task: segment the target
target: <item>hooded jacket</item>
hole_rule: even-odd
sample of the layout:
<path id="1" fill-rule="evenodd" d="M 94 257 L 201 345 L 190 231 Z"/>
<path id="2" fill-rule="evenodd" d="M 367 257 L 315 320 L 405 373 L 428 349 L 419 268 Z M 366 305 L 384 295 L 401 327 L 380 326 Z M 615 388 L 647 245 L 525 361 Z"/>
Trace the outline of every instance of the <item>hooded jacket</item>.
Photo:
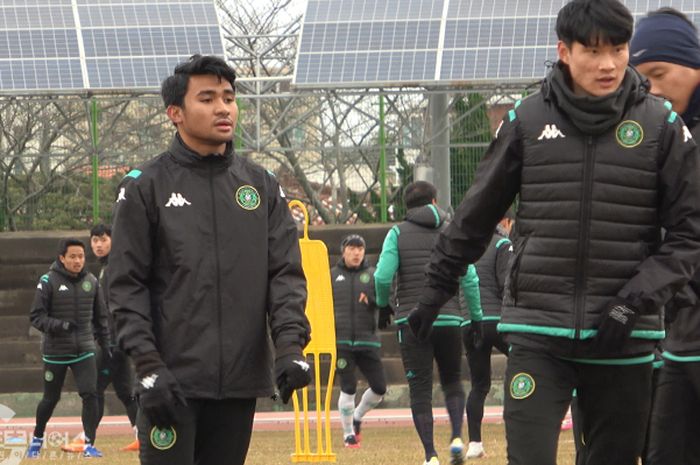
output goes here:
<path id="1" fill-rule="evenodd" d="M 392 227 L 385 238 L 375 274 L 376 300 L 379 307 L 389 304 L 388 299 L 394 275 L 396 275 L 396 289 L 392 304 L 396 309 L 396 324 L 405 324 L 408 313 L 418 302 L 425 277 L 425 267 L 428 262 L 437 237 L 445 227 L 446 213 L 434 205 L 430 204 L 410 209 L 406 213 L 405 221 Z M 470 272 L 463 275 L 460 283 L 465 292 L 471 318 L 480 322 L 482 315 L 478 290 L 478 277 L 471 266 Z M 460 326 L 463 320 L 459 300 L 456 296 L 442 304 L 435 326 Z"/>
<path id="2" fill-rule="evenodd" d="M 558 65 L 545 81 L 540 91 L 517 103 L 505 117 L 476 173 L 475 181 L 456 212 L 454 220 L 439 239 L 428 270 L 428 288 L 421 300 L 422 305 L 436 306 L 455 292 L 456 278 L 465 264 L 479 259 L 489 241 L 494 227 L 519 193 L 519 204 L 516 218 L 514 252 L 506 285 L 500 331 L 508 333 L 508 340 L 565 357 L 613 358 L 635 354 L 650 354 L 656 341 L 664 336 L 662 306 L 688 281 L 700 261 L 700 170 L 696 145 L 681 119 L 664 101 L 648 94 L 647 86 L 633 68 L 628 68 L 621 88 L 605 98 L 577 97 L 567 88 L 565 70 Z M 615 297 L 627 302 L 641 313 L 630 339 L 620 353 L 599 353 L 592 341 L 603 311 Z M 661 239 L 662 226 L 668 233 Z M 599 106 L 599 113 L 588 113 Z"/>
<path id="3" fill-rule="evenodd" d="M 369 266 L 365 258 L 358 268 L 348 268 L 342 257 L 331 270 L 336 336 L 336 343 L 339 347 L 354 348 L 373 347 L 377 348 L 381 346 L 377 333 L 377 308 L 374 302 L 374 289 L 373 282 L 374 268 Z M 360 296 L 363 292 L 366 295 L 369 303 L 365 304 L 359 301 Z"/>
<path id="4" fill-rule="evenodd" d="M 127 182 L 120 187 L 113 228 L 109 278 L 109 301 L 115 320 L 120 346 L 131 356 L 157 351 L 180 385 L 186 397 L 215 399 L 269 396 L 273 393 L 271 338 L 278 354 L 303 348 L 310 338 L 310 327 L 305 315 L 306 283 L 301 263 L 297 229 L 278 183 L 270 173 L 243 158 L 234 156 L 231 144 L 227 145 L 225 153 L 203 156 L 191 151 L 176 134 L 167 151 L 127 175 Z"/>
<path id="5" fill-rule="evenodd" d="M 31 325 L 42 332 L 42 353 L 46 361 L 56 358 L 76 358 L 95 353 L 95 334 L 101 346 L 107 346 L 110 340 L 105 308 L 97 279 L 84 269 L 76 276 L 71 275 L 57 259 L 50 267 L 49 272 L 40 278 L 30 313 Z M 73 326 L 68 330 L 63 329 L 64 322 L 68 322 Z"/>

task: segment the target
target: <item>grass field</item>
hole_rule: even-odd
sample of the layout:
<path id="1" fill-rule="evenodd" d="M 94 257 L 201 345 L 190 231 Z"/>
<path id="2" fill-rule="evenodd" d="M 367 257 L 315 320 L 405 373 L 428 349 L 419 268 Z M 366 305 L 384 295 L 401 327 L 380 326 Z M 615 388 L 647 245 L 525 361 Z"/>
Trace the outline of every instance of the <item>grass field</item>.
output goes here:
<path id="1" fill-rule="evenodd" d="M 378 427 L 363 429 L 362 448 L 353 450 L 344 449 L 339 428 L 333 430 L 333 450 L 337 455 L 337 463 L 345 465 L 422 465 L 424 459 L 418 438 L 413 427 Z M 246 465 L 287 465 L 292 463 L 290 457 L 294 447 L 293 431 L 258 431 L 254 433 Z M 98 446 L 106 457 L 93 460 L 102 465 L 138 465 L 138 454 L 131 452 L 120 452 L 119 448 L 131 441 L 132 435 L 106 435 L 99 438 Z M 506 465 L 504 430 L 503 424 L 485 424 L 483 431 L 484 444 L 488 457 L 467 462 L 476 465 Z M 72 463 L 85 463 L 88 459 L 80 459 L 74 454 L 63 454 L 55 449 L 47 449 L 43 458 L 34 460 L 25 459 L 21 463 L 40 465 Z M 561 433 L 558 465 L 574 465 L 574 446 L 571 431 Z M 435 443 L 443 465 L 449 464 L 448 446 L 449 440 L 449 431 L 447 426 L 439 425 L 435 427 Z M 50 452 L 58 452 L 52 459 Z"/>

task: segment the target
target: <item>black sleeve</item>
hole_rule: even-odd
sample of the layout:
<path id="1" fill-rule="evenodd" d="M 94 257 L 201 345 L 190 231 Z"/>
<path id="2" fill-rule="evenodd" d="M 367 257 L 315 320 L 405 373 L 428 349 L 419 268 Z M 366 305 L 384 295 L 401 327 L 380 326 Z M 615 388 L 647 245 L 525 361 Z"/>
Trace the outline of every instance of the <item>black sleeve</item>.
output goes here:
<path id="1" fill-rule="evenodd" d="M 108 324 L 107 308 L 106 308 L 103 288 L 98 283 L 98 287 L 93 304 L 93 321 L 92 319 L 95 334 L 97 338 L 99 345 L 104 346 L 110 346 L 110 332 Z"/>
<path id="2" fill-rule="evenodd" d="M 30 312 L 30 321 L 32 326 L 43 333 L 54 334 L 61 332 L 63 321 L 59 319 L 49 316 L 51 305 L 52 287 L 49 281 L 44 281 L 40 280 L 37 286 L 37 290 L 35 296 Z"/>
<path id="3" fill-rule="evenodd" d="M 522 149 L 517 118 L 513 122 L 506 116 L 478 167 L 473 183 L 455 213 L 454 219 L 440 235 L 431 257 L 427 270 L 427 279 L 420 301 L 423 305 L 434 308 L 439 308 L 456 293 L 458 286 L 458 279 L 466 272 L 468 264 L 473 264 L 484 252 L 490 241 L 496 226 L 514 200 L 520 188 L 522 161 Z"/>
<path id="4" fill-rule="evenodd" d="M 503 240 L 497 247 L 495 267 L 496 267 L 496 273 L 498 297 L 502 299 L 505 283 L 506 276 L 508 275 L 509 267 L 508 267 L 510 259 L 513 254 L 513 244 L 508 240 Z"/>
<path id="5" fill-rule="evenodd" d="M 113 315 L 119 346 L 131 356 L 157 351 L 151 316 L 151 298 L 148 284 L 151 272 L 152 254 L 152 232 L 155 226 L 148 212 L 147 201 L 139 178 L 127 183 L 123 197 L 117 204 L 113 221 L 112 244 L 110 255 L 108 281 L 109 297 L 109 308 Z"/>
<path id="6" fill-rule="evenodd" d="M 279 185 L 271 175 L 266 175 L 268 196 L 270 200 L 268 207 L 268 301 L 269 325 L 278 356 L 290 350 L 295 351 L 306 346 L 310 339 L 310 327 L 305 311 L 307 293 L 305 276 L 302 267 L 297 229 Z"/>
<path id="7" fill-rule="evenodd" d="M 635 274 L 620 291 L 618 296 L 631 303 L 642 313 L 654 313 L 682 288 L 693 275 L 700 260 L 700 168 L 698 157 L 698 149 L 688 130 L 679 117 L 674 122 L 666 124 L 661 140 L 661 161 L 659 169 L 659 204 L 658 209 L 661 226 L 666 230 L 666 234 L 659 248 L 639 265 Z"/>

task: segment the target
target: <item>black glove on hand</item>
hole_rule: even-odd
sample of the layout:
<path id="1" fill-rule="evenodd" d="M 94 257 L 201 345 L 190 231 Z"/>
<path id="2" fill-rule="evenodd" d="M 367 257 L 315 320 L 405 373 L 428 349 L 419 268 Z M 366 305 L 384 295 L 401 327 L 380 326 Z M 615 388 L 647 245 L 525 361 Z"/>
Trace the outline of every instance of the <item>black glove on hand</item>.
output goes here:
<path id="1" fill-rule="evenodd" d="M 610 302 L 601 316 L 598 327 L 598 332 L 595 338 L 594 344 L 600 353 L 612 353 L 620 351 L 629 338 L 633 328 L 639 316 L 637 310 L 628 303 L 621 299 L 617 298 Z"/>
<path id="2" fill-rule="evenodd" d="M 412 309 L 407 318 L 410 329 L 419 341 L 426 341 L 429 337 L 432 330 L 432 325 L 439 313 L 439 308 L 430 308 L 420 303 L 413 309 Z"/>
<path id="3" fill-rule="evenodd" d="M 162 361 L 157 351 L 133 357 L 136 368 L 138 379 L 136 390 L 136 394 L 140 407 L 151 423 L 159 428 L 165 428 L 173 425 L 177 422 L 176 417 L 175 403 L 187 406 L 185 397 L 177 381 Z"/>
<path id="4" fill-rule="evenodd" d="M 287 404 L 294 390 L 307 386 L 311 381 L 311 375 L 309 367 L 300 349 L 292 353 L 288 353 L 280 356 L 275 360 L 275 377 L 282 401 Z"/>
<path id="5" fill-rule="evenodd" d="M 379 308 L 378 323 L 378 329 L 382 330 L 387 328 L 391 323 L 392 317 L 394 314 L 393 308 L 389 305 Z"/>
<path id="6" fill-rule="evenodd" d="M 465 348 L 468 353 L 481 348 L 483 344 L 483 327 L 481 321 L 476 321 L 472 320 L 470 324 L 466 326 L 466 327 L 463 333 L 463 340 Z"/>

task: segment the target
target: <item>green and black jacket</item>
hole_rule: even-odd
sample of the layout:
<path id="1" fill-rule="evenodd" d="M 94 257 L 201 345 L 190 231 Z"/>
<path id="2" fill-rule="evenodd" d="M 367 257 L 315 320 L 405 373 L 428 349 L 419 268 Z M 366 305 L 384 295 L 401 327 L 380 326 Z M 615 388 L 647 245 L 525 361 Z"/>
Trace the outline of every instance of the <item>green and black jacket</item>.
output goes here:
<path id="1" fill-rule="evenodd" d="M 506 115 L 475 176 L 475 181 L 455 213 L 455 218 L 439 238 L 428 269 L 427 290 L 420 301 L 427 305 L 437 305 L 456 292 L 457 280 L 466 263 L 473 263 L 482 255 L 499 220 L 519 194 L 519 205 L 515 226 L 514 256 L 505 288 L 503 312 L 499 330 L 508 334 L 508 341 L 540 348 L 556 355 L 587 358 L 612 358 L 651 353 L 657 340 L 664 337 L 663 306 L 689 279 L 700 262 L 700 167 L 696 145 L 680 117 L 664 101 L 649 94 L 647 86 L 633 69 L 628 67 L 623 87 L 611 96 L 616 100 L 610 110 L 619 112 L 614 119 L 601 114 L 602 130 L 584 133 L 573 116 L 582 109 L 569 107 L 552 91 L 551 73 L 540 91 L 528 97 Z M 586 342 L 595 337 L 602 310 L 615 297 L 625 300 L 641 312 L 630 340 L 619 354 L 597 353 L 594 345 Z M 597 101 L 592 98 L 578 98 L 589 103 Z M 662 241 L 661 229 L 668 231 Z"/>
<path id="2" fill-rule="evenodd" d="M 408 210 L 405 221 L 392 227 L 385 238 L 375 274 L 376 300 L 380 307 L 388 304 L 393 280 L 396 274 L 396 288 L 392 304 L 396 309 L 396 324 L 405 324 L 407 315 L 418 302 L 424 282 L 425 268 L 438 235 L 445 227 L 446 214 L 434 205 L 430 204 Z M 482 317 L 478 286 L 478 277 L 473 266 L 465 267 L 460 282 L 468 306 L 471 319 L 480 321 Z M 457 295 L 443 304 L 434 326 L 460 326 L 464 320 Z"/>
<path id="3" fill-rule="evenodd" d="M 95 335 L 101 345 L 108 345 L 110 340 L 106 314 L 97 278 L 84 269 L 75 277 L 70 274 L 58 260 L 51 265 L 49 272 L 40 278 L 30 313 L 31 325 L 42 332 L 42 352 L 45 361 L 50 362 L 55 360 L 70 361 L 94 355 L 96 349 Z M 70 322 L 74 327 L 67 331 L 63 329 L 63 322 Z"/>

